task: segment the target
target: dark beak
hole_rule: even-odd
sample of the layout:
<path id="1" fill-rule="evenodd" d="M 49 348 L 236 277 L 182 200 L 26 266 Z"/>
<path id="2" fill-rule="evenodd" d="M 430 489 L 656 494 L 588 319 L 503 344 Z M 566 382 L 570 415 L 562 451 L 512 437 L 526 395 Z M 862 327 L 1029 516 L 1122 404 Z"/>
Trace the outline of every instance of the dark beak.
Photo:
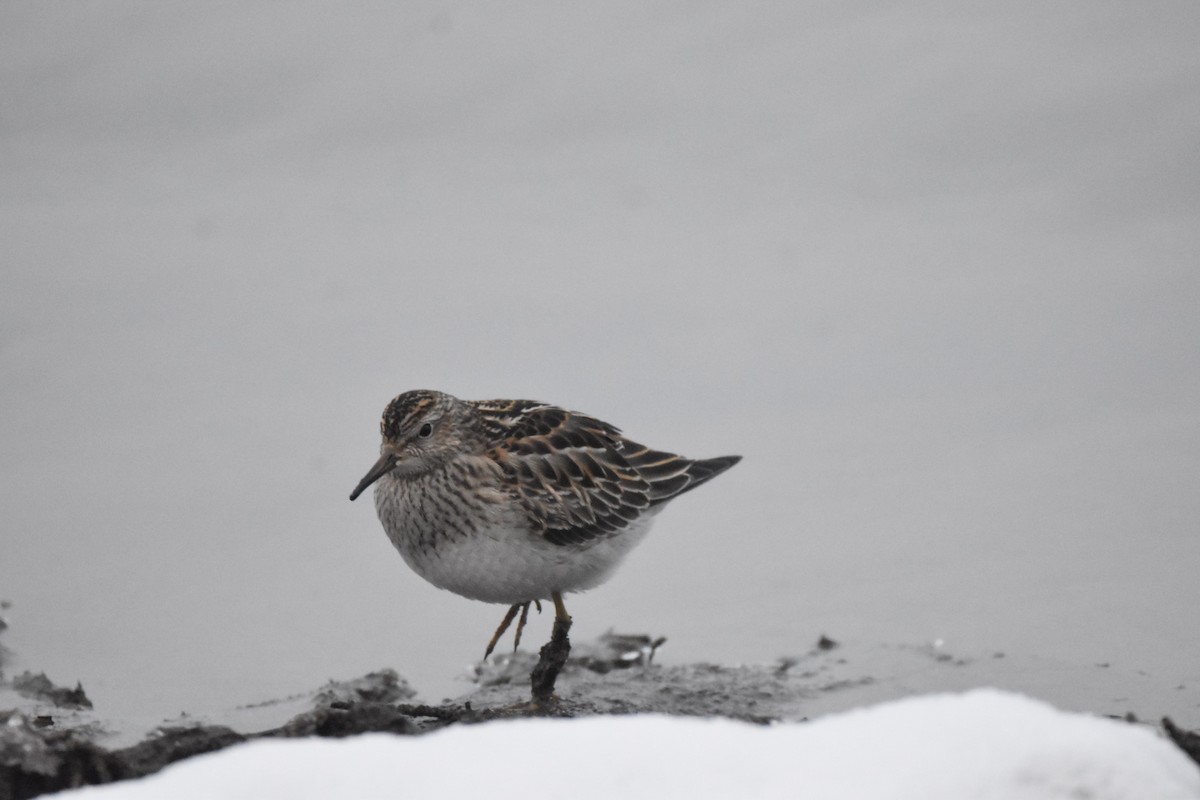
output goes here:
<path id="1" fill-rule="evenodd" d="M 391 470 L 395 465 L 396 459 L 394 455 L 388 454 L 383 454 L 362 479 L 351 493 L 349 497 L 351 501 L 355 500 L 360 494 L 372 484 Z"/>

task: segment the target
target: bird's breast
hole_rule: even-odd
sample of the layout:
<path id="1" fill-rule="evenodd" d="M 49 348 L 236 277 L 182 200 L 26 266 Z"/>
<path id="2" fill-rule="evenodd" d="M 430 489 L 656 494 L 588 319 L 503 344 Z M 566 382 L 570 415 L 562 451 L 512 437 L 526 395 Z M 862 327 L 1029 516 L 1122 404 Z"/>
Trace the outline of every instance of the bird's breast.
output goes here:
<path id="1" fill-rule="evenodd" d="M 549 598 L 552 591 L 578 591 L 598 585 L 641 538 L 649 524 L 649 517 L 640 520 L 621 534 L 580 545 L 556 545 L 533 528 L 523 509 L 498 484 L 477 480 L 473 483 L 457 475 L 433 473 L 403 478 L 384 476 L 375 488 L 376 510 L 386 533 L 409 567 L 434 585 L 472 599 L 509 604 Z"/>

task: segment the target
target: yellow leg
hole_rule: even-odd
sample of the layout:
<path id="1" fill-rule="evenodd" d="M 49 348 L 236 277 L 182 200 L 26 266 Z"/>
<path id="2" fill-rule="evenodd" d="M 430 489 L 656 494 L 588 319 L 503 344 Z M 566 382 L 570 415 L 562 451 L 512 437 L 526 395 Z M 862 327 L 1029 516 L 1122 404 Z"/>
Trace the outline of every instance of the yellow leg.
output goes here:
<path id="1" fill-rule="evenodd" d="M 516 603 L 509 608 L 502 621 L 489 642 L 485 651 L 484 662 L 490 656 L 500 638 L 510 625 L 519 610 L 522 606 Z M 525 604 L 526 611 L 529 604 Z M 518 628 L 518 638 L 520 629 Z"/>
<path id="2" fill-rule="evenodd" d="M 526 624 L 529 612 L 530 603 L 527 602 L 521 606 L 521 613 L 515 633 L 513 651 L 516 652 L 519 646 L 523 629 Z"/>
<path id="3" fill-rule="evenodd" d="M 570 615 L 566 611 L 561 592 L 553 591 L 552 594 L 552 598 L 555 608 L 556 616 L 556 620 L 567 621 L 568 623 L 571 619 Z"/>

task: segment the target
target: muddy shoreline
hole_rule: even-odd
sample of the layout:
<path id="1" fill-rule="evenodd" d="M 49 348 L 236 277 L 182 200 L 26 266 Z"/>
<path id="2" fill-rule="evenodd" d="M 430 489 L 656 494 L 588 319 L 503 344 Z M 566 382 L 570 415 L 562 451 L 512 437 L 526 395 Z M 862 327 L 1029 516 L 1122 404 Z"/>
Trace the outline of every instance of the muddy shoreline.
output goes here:
<path id="1" fill-rule="evenodd" d="M 93 708 L 83 686 L 60 687 L 44 675 L 28 672 L 0 678 L 0 800 L 21 800 L 68 788 L 124 780 L 151 774 L 177 761 L 254 739 L 318 736 L 343 737 L 372 732 L 418 735 L 449 726 L 528 716 L 578 717 L 595 715 L 651 713 L 736 719 L 753 723 L 802 720 L 920 691 L 951 691 L 987 683 L 998 665 L 1010 666 L 1002 653 L 963 658 L 928 645 L 864 648 L 844 647 L 824 636 L 805 653 L 767 665 L 731 666 L 704 663 L 664 666 L 654 662 L 662 637 L 609 635 L 594 642 L 576 644 L 559 680 L 553 703 L 530 703 L 530 674 L 538 658 L 523 652 L 503 656 L 478 668 L 476 690 L 455 701 L 436 705 L 418 703 L 415 690 L 394 670 L 383 669 L 353 680 L 332 682 L 305 694 L 237 708 L 220 720 L 174 720 L 144 731 L 130 730 Z M 1163 717 L 1140 717 L 1135 708 L 1095 704 L 1106 690 L 1095 682 L 1091 711 L 1157 728 L 1200 764 L 1200 733 Z M 1107 665 L 1096 665 L 1096 676 L 1106 675 Z M 1114 696 L 1113 703 L 1129 702 L 1122 696 Z"/>

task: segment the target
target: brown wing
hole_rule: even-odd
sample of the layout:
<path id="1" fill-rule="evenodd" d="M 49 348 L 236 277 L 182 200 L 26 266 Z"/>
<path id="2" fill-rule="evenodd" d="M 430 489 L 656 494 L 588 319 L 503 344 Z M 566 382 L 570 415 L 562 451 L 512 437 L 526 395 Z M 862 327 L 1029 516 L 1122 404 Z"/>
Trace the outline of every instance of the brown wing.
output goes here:
<path id="1" fill-rule="evenodd" d="M 476 405 L 485 419 L 484 425 L 489 434 L 499 439 L 489 454 L 508 475 L 515 498 L 523 505 L 535 527 L 550 542 L 563 545 L 580 543 L 621 533 L 649 507 L 651 486 L 621 454 L 622 441 L 618 429 L 597 419 L 530 401 L 491 401 Z"/>
<path id="2" fill-rule="evenodd" d="M 726 456 L 707 459 L 693 460 L 667 452 L 653 450 L 643 445 L 623 439 L 621 453 L 624 458 L 650 486 L 649 497 L 651 507 L 659 505 L 699 486 L 733 466 L 741 460 L 741 456 Z"/>

